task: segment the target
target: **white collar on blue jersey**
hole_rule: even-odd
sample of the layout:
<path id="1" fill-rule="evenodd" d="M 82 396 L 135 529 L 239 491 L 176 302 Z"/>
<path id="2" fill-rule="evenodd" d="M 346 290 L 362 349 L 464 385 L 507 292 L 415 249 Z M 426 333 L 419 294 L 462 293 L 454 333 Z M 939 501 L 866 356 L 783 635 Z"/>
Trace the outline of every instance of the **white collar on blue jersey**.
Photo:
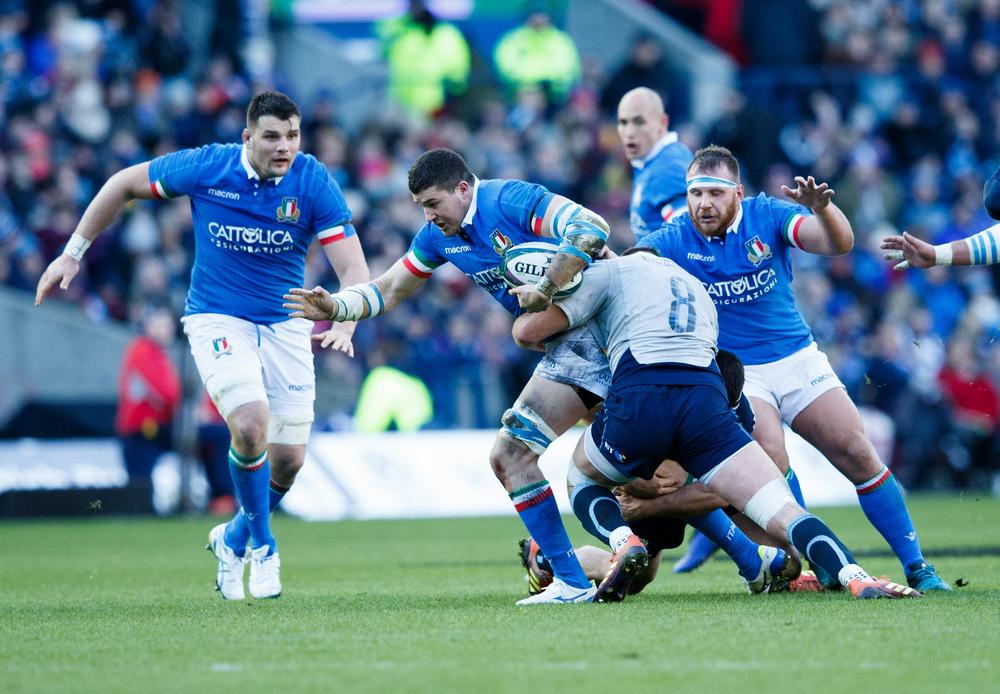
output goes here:
<path id="1" fill-rule="evenodd" d="M 743 214 L 742 201 L 737 209 L 737 212 L 731 225 L 727 229 L 727 234 L 737 232 L 740 224 L 742 220 Z"/>
<path id="2" fill-rule="evenodd" d="M 653 146 L 648 154 L 643 158 L 638 158 L 630 160 L 633 167 L 640 170 L 663 149 L 670 144 L 678 141 L 678 134 L 673 131 L 667 131 Z"/>
<path id="3" fill-rule="evenodd" d="M 477 199 L 480 182 L 478 178 L 474 176 L 473 186 L 471 200 L 469 208 L 465 216 L 462 221 L 462 227 L 471 225 L 477 209 Z"/>
<path id="4" fill-rule="evenodd" d="M 261 180 L 258 174 L 251 164 L 248 157 L 246 146 L 245 143 L 241 148 L 241 154 L 240 161 L 249 179 L 250 178 Z M 268 180 L 273 180 L 275 185 L 278 185 L 284 177 L 277 177 Z"/>

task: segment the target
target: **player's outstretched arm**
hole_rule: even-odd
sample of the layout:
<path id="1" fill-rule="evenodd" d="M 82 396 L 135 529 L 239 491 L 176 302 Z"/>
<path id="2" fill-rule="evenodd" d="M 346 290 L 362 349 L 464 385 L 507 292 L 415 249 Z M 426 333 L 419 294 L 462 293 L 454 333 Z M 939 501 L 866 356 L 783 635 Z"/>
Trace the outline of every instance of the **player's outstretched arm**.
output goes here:
<path id="1" fill-rule="evenodd" d="M 392 309 L 424 285 L 427 279 L 413 275 L 399 259 L 386 273 L 370 282 L 349 286 L 333 294 L 320 287 L 311 289 L 293 288 L 285 295 L 283 307 L 289 310 L 291 317 L 305 318 L 313 321 L 330 320 L 337 322 L 354 321 L 375 317 Z"/>
<path id="2" fill-rule="evenodd" d="M 369 270 L 357 235 L 352 235 L 322 247 L 325 254 L 336 274 L 341 286 L 353 286 L 369 280 Z M 330 348 L 353 357 L 354 353 L 352 340 L 357 323 L 353 321 L 334 322 L 329 329 L 313 336 L 313 340 L 320 343 L 322 349 Z"/>
<path id="3" fill-rule="evenodd" d="M 35 306 L 41 305 L 56 285 L 65 291 L 79 271 L 81 259 L 88 248 L 101 232 L 115 221 L 129 201 L 137 198 L 152 199 L 153 195 L 148 176 L 149 162 L 144 162 L 118 172 L 105 183 L 88 206 L 61 255 L 51 262 L 39 280 L 36 290 Z"/>
<path id="4" fill-rule="evenodd" d="M 792 200 L 812 210 L 814 215 L 803 220 L 796 235 L 798 247 L 807 252 L 825 255 L 840 255 L 851 251 L 854 243 L 853 229 L 847 217 L 832 201 L 835 191 L 826 183 L 817 183 L 812 176 L 805 177 L 798 176 L 794 178 L 796 185 L 794 189 L 782 185 L 782 192 Z"/>
<path id="5" fill-rule="evenodd" d="M 892 261 L 901 261 L 894 265 L 894 270 L 904 270 L 911 267 L 923 269 L 938 265 L 951 265 L 966 266 L 978 264 L 994 264 L 999 262 L 996 251 L 997 243 L 1000 239 L 1000 224 L 972 236 L 945 244 L 932 245 L 906 232 L 901 235 L 882 238 L 880 245 L 884 259 Z M 974 262 L 978 259 L 983 262 Z"/>

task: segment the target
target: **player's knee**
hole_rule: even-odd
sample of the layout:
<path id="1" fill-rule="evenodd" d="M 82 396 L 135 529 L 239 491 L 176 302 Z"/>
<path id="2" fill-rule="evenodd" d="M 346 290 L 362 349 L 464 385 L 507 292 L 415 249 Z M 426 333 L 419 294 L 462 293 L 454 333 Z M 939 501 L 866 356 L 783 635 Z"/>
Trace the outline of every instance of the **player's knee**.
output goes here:
<path id="1" fill-rule="evenodd" d="M 490 454 L 490 464 L 495 475 L 506 488 L 511 479 L 537 467 L 538 455 L 529 449 L 523 441 L 513 438 L 501 431 L 498 435 Z"/>
<path id="2" fill-rule="evenodd" d="M 267 444 L 267 426 L 266 409 L 263 417 L 256 412 L 237 409 L 231 416 L 228 423 L 234 446 L 237 450 L 255 452 L 264 450 Z"/>

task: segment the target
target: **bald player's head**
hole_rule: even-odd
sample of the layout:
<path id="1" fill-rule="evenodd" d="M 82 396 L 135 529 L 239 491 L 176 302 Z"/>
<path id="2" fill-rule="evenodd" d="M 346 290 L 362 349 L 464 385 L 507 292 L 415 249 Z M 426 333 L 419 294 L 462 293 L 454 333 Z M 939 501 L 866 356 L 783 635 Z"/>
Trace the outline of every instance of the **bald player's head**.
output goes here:
<path id="1" fill-rule="evenodd" d="M 666 133 L 669 120 L 665 110 L 662 98 L 653 90 L 645 87 L 638 87 L 626 93 L 619 101 L 617 119 L 617 130 L 628 159 L 642 159 L 647 156 L 657 141 Z"/>

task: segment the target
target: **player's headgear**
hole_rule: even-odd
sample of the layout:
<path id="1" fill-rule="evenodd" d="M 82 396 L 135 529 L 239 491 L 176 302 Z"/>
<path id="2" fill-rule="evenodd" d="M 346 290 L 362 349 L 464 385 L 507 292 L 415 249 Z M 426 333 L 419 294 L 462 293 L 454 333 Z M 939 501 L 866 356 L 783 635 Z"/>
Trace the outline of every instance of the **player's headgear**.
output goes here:
<path id="1" fill-rule="evenodd" d="M 728 148 L 715 145 L 710 145 L 696 151 L 693 159 L 687 169 L 688 178 L 690 187 L 691 172 L 695 171 L 704 172 L 714 171 L 721 167 L 727 170 L 732 174 L 732 180 L 738 183 L 740 176 L 740 171 L 737 159 Z"/>

